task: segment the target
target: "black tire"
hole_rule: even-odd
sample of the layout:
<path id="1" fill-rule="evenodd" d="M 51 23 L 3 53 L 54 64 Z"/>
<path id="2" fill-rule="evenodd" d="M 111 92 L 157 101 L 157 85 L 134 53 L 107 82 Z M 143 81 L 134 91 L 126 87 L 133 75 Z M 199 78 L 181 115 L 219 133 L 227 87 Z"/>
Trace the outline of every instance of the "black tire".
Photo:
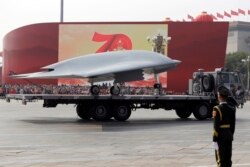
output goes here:
<path id="1" fill-rule="evenodd" d="M 192 112 L 193 111 L 189 111 L 191 110 L 187 108 L 188 109 L 183 109 L 185 108 L 181 109 L 176 109 L 176 113 L 179 118 L 185 119 L 191 116 Z"/>
<path id="2" fill-rule="evenodd" d="M 76 108 L 77 115 L 81 118 L 85 120 L 89 120 L 91 117 L 90 111 L 88 106 L 85 106 L 81 104 L 78 104 Z"/>
<path id="3" fill-rule="evenodd" d="M 131 109 L 128 105 L 124 105 L 120 104 L 122 105 L 117 105 L 113 108 L 113 112 L 114 118 L 118 121 L 125 121 L 130 117 L 131 113 Z"/>
<path id="4" fill-rule="evenodd" d="M 90 93 L 93 95 L 99 95 L 100 91 L 100 90 L 99 86 L 95 85 L 92 85 L 90 88 Z"/>
<path id="5" fill-rule="evenodd" d="M 99 121 L 105 121 L 111 118 L 110 114 L 111 114 L 108 106 L 104 104 L 98 104 L 94 106 L 93 106 L 91 110 L 91 114 L 94 120 Z"/>
<path id="6" fill-rule="evenodd" d="M 110 94 L 113 95 L 119 95 L 120 93 L 120 88 L 118 86 L 114 87 L 116 86 L 112 86 L 110 89 Z"/>
<path id="7" fill-rule="evenodd" d="M 194 111 L 193 113 L 195 118 L 199 120 L 204 120 L 208 118 L 210 114 L 211 110 L 210 112 L 210 108 L 208 104 L 204 102 L 205 103 L 201 103 L 196 106 Z"/>
<path id="8" fill-rule="evenodd" d="M 205 92 L 212 92 L 214 90 L 215 82 L 214 84 L 214 79 L 213 75 L 210 74 L 202 76 L 202 87 Z"/>

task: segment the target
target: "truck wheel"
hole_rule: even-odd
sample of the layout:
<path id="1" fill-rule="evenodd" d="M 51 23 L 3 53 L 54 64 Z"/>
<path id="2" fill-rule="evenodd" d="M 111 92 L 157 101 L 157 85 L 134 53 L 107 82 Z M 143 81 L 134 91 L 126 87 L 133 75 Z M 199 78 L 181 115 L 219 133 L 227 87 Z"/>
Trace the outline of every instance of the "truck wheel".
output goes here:
<path id="1" fill-rule="evenodd" d="M 131 113 L 131 108 L 127 105 L 117 105 L 116 107 L 115 105 L 113 112 L 114 118 L 118 121 L 125 121 L 130 117 Z"/>
<path id="2" fill-rule="evenodd" d="M 99 121 L 104 121 L 110 118 L 110 112 L 108 106 L 107 106 L 103 104 L 99 104 L 95 106 L 93 106 L 92 111 L 92 116 L 94 120 Z"/>
<path id="3" fill-rule="evenodd" d="M 214 79 L 213 75 L 209 74 L 210 75 L 206 75 L 202 76 L 202 87 L 205 92 L 212 92 L 214 89 Z"/>
<path id="4" fill-rule="evenodd" d="M 119 95 L 120 93 L 120 88 L 118 86 L 114 87 L 116 86 L 112 86 L 110 89 L 110 94 L 113 95 Z"/>
<path id="5" fill-rule="evenodd" d="M 183 119 L 185 119 L 191 116 L 192 112 L 188 109 L 176 109 L 176 112 L 177 116 Z"/>
<path id="6" fill-rule="evenodd" d="M 99 95 L 100 91 L 100 90 L 99 86 L 95 85 L 92 85 L 90 88 L 90 93 L 93 95 Z"/>
<path id="7" fill-rule="evenodd" d="M 76 108 L 77 115 L 81 118 L 85 120 L 89 120 L 91 117 L 89 108 L 87 106 L 85 107 L 84 105 L 80 104 L 78 104 Z"/>
<path id="8" fill-rule="evenodd" d="M 205 103 L 201 103 L 196 106 L 194 111 L 193 113 L 196 119 L 200 120 L 204 120 L 208 118 L 210 112 L 210 108 L 208 104 L 204 102 Z"/>

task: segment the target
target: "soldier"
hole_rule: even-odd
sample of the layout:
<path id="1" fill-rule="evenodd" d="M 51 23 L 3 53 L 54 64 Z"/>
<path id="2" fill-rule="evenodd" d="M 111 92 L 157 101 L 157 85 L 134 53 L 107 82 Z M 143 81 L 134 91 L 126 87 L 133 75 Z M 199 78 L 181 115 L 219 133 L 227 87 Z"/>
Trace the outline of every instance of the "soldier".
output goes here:
<path id="1" fill-rule="evenodd" d="M 235 129 L 235 115 L 236 109 L 235 105 L 238 104 L 230 97 L 230 93 L 229 91 L 226 87 L 222 86 L 221 85 L 218 89 L 218 99 L 220 103 L 220 104 L 214 107 L 213 110 L 214 129 L 213 134 L 213 139 L 215 150 L 215 154 L 216 160 L 218 167 L 231 167 L 232 165 L 231 156 L 232 158 L 232 145 L 233 137 Z M 227 99 L 231 99 L 228 101 L 227 103 Z"/>

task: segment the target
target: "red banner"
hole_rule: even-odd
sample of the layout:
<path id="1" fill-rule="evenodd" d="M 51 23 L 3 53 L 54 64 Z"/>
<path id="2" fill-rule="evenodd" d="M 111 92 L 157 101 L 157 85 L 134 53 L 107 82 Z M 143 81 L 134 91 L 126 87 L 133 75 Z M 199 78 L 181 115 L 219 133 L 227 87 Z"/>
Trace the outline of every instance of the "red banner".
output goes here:
<path id="1" fill-rule="evenodd" d="M 192 21 L 194 20 L 194 17 L 188 14 L 187 17 L 189 19 Z"/>
<path id="2" fill-rule="evenodd" d="M 225 11 L 224 12 L 224 16 L 226 16 L 230 18 L 231 18 L 231 15 Z"/>
<path id="3" fill-rule="evenodd" d="M 219 13 L 217 13 L 217 18 L 222 18 L 223 20 L 223 15 Z"/>
<path id="4" fill-rule="evenodd" d="M 211 15 L 213 18 L 213 20 L 217 20 L 217 19 L 212 13 Z"/>
<path id="5" fill-rule="evenodd" d="M 245 15 L 245 11 L 241 9 L 238 9 L 238 13 L 244 15 Z"/>
<path id="6" fill-rule="evenodd" d="M 231 10 L 231 15 L 238 16 L 238 12 Z"/>

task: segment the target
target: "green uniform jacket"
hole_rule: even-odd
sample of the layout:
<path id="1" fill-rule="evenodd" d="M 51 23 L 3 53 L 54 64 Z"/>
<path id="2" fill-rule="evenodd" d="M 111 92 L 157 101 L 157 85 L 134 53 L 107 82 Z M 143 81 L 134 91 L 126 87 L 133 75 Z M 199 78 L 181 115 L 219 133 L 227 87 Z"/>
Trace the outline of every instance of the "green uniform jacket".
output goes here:
<path id="1" fill-rule="evenodd" d="M 215 106 L 213 109 L 214 126 L 213 135 L 213 141 L 216 142 L 219 140 L 233 140 L 233 137 L 235 129 L 235 119 L 236 109 L 234 106 L 230 105 L 225 102 L 224 102 L 219 105 Z"/>

